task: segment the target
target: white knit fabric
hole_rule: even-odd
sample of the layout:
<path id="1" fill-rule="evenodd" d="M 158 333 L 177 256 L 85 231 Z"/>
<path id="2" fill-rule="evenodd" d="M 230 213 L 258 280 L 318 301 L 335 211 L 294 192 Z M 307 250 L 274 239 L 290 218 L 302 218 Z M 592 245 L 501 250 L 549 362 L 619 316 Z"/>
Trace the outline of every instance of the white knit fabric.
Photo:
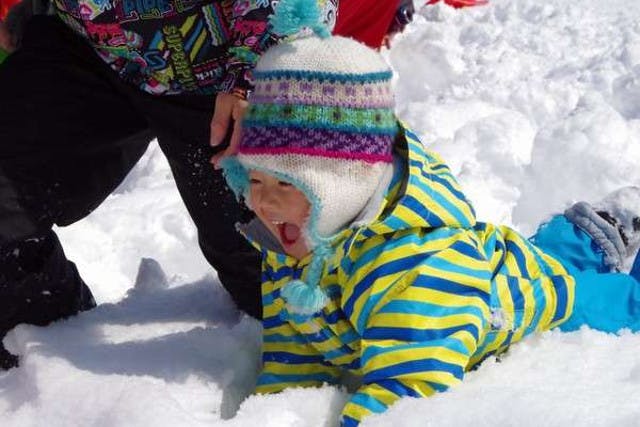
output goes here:
<path id="1" fill-rule="evenodd" d="M 311 194 L 306 196 L 311 198 L 316 197 L 319 204 L 316 230 L 321 237 L 328 237 L 334 234 L 353 221 L 366 205 L 371 196 L 375 194 L 377 188 L 386 170 L 392 167 L 390 163 L 380 162 L 373 164 L 359 161 L 320 157 L 306 156 L 295 154 L 267 155 L 254 155 L 240 154 L 237 159 L 247 168 L 275 172 L 290 178 L 293 184 L 302 183 Z M 309 200 L 313 204 L 315 200 Z"/>
<path id="2" fill-rule="evenodd" d="M 326 39 L 315 37 L 300 38 L 289 43 L 284 43 L 271 48 L 262 56 L 255 69 L 257 71 L 291 70 L 338 73 L 343 74 L 347 71 L 353 74 L 357 74 L 389 71 L 390 68 L 379 53 L 352 39 L 336 36 Z"/>

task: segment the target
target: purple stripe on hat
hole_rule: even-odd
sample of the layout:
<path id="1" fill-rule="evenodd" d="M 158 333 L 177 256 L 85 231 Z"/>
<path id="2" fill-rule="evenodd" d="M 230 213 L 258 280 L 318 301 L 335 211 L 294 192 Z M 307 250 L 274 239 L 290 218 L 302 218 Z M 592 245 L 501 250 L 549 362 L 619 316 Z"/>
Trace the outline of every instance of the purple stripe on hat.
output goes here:
<path id="1" fill-rule="evenodd" d="M 324 105 L 340 106 L 356 108 L 394 108 L 394 97 L 389 82 L 381 82 L 364 84 L 356 83 L 325 83 L 292 80 L 278 81 L 257 81 L 250 99 L 252 103 L 263 104 L 277 104 Z"/>
<path id="2" fill-rule="evenodd" d="M 365 98 L 360 99 L 354 98 L 336 98 L 332 99 L 326 96 L 318 95 L 309 91 L 308 93 L 292 93 L 272 95 L 252 94 L 250 98 L 250 102 L 256 104 L 268 104 L 285 105 L 289 104 L 325 106 L 337 106 L 349 108 L 394 108 L 395 104 L 394 100 L 375 97 Z"/>
<path id="3" fill-rule="evenodd" d="M 390 156 L 394 140 L 394 136 L 365 133 L 353 133 L 322 129 L 283 128 L 269 127 L 249 127 L 244 129 L 240 148 L 240 152 L 244 149 L 311 149 L 323 152 L 332 152 L 348 154 L 356 156 L 361 155 Z"/>
<path id="4" fill-rule="evenodd" d="M 326 151 L 310 148 L 294 148 L 288 147 L 286 148 L 240 148 L 237 154 L 252 155 L 274 155 L 295 154 L 308 156 L 345 159 L 363 161 L 369 163 L 374 163 L 381 162 L 390 163 L 393 159 L 391 154 L 386 155 L 368 154 L 359 153 L 359 154 L 330 151 Z"/>

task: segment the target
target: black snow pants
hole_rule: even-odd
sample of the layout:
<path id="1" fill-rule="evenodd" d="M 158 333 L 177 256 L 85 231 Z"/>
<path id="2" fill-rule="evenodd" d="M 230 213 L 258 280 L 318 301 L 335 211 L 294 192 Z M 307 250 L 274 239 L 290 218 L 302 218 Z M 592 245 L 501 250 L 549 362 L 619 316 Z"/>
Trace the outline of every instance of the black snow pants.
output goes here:
<path id="1" fill-rule="evenodd" d="M 209 144 L 209 123 L 213 113 L 214 100 L 212 96 L 152 96 L 123 83 L 97 56 L 89 45 L 73 33 L 54 16 L 34 16 L 28 24 L 21 48 L 0 65 L 0 338 L 17 323 L 43 324 L 93 307 L 96 303 L 73 263 L 67 260 L 52 227 L 69 225 L 88 215 L 118 186 L 145 151 L 150 141 L 155 137 L 168 160 L 180 193 L 196 226 L 202 251 L 239 307 L 255 317 L 261 317 L 259 281 L 260 257 L 235 230 L 235 223 L 250 214 L 238 205 L 219 172 L 214 171 L 208 161 L 213 152 Z"/>

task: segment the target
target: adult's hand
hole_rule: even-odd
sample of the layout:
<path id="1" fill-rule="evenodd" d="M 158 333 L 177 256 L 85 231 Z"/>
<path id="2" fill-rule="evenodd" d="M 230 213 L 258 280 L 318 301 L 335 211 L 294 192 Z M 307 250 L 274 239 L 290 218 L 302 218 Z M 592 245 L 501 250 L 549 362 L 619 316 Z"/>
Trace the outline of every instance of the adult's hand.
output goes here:
<path id="1" fill-rule="evenodd" d="M 229 144 L 225 149 L 216 154 L 211 158 L 211 162 L 217 170 L 220 166 L 220 161 L 224 158 L 234 154 L 237 150 L 240 142 L 241 134 L 241 125 L 242 119 L 249 104 L 238 91 L 233 93 L 219 93 L 216 97 L 214 114 L 210 124 L 210 144 L 215 147 L 220 145 L 224 141 L 232 125 L 233 126 Z"/>
<path id="2" fill-rule="evenodd" d="M 4 22 L 0 21 L 0 49 L 1 49 L 9 53 L 13 52 L 15 48 L 11 35 L 8 30 Z"/>

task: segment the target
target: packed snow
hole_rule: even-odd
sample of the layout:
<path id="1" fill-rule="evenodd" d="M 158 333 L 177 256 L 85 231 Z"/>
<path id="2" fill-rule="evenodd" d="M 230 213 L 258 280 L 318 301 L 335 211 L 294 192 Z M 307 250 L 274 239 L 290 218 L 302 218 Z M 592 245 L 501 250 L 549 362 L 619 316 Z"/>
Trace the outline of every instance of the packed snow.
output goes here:
<path id="1" fill-rule="evenodd" d="M 266 427 L 335 426 L 349 391 L 329 385 L 319 389 L 293 389 L 271 396 L 251 396 L 260 363 L 260 324 L 238 313 L 197 248 L 195 231 L 183 207 L 160 149 L 154 143 L 120 188 L 94 214 L 72 227 L 58 230 L 68 256 L 75 261 L 101 305 L 94 310 L 43 328 L 20 325 L 5 338 L 5 346 L 22 357 L 22 367 L 0 374 L 0 418 L 2 427 L 51 426 L 261 426 Z M 640 2 L 616 0 L 491 0 L 490 6 L 456 10 L 441 4 L 423 8 L 413 23 L 386 54 L 397 74 L 398 114 L 417 131 L 425 143 L 446 158 L 475 205 L 480 219 L 510 224 L 528 234 L 541 222 L 578 200 L 594 201 L 620 186 L 640 183 Z M 517 343 L 501 360 L 489 359 L 455 389 L 428 399 L 403 399 L 383 415 L 370 418 L 364 426 L 566 426 L 640 426 L 640 335 L 623 331 L 617 336 L 584 329 L 567 335 L 554 330 Z"/>

